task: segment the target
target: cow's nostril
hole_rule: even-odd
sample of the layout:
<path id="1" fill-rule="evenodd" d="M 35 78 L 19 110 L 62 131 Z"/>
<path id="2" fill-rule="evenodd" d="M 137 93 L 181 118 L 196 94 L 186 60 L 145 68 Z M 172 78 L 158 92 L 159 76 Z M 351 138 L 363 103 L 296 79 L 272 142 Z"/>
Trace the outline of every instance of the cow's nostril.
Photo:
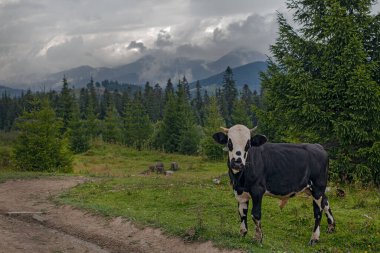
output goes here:
<path id="1" fill-rule="evenodd" d="M 237 151 L 236 154 L 236 155 L 240 156 L 241 155 L 241 151 Z"/>
<path id="2" fill-rule="evenodd" d="M 242 163 L 242 159 L 239 157 L 236 161 L 236 163 L 240 163 L 238 164 Z"/>

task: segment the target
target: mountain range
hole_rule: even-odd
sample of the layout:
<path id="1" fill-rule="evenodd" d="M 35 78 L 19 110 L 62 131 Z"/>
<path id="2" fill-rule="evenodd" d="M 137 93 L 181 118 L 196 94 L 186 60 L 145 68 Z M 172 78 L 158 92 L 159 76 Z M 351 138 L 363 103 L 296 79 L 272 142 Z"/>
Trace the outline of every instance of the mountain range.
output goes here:
<path id="1" fill-rule="evenodd" d="M 168 79 L 172 77 L 172 81 L 175 85 L 177 81 L 185 75 L 192 86 L 198 79 L 204 87 L 212 88 L 221 84 L 223 73 L 228 65 L 232 68 L 235 81 L 238 87 L 248 84 L 251 89 L 259 91 L 260 89 L 259 72 L 266 69 L 266 56 L 258 52 L 240 48 L 227 53 L 215 61 L 209 61 L 201 59 L 191 59 L 183 57 L 178 57 L 174 54 L 159 52 L 148 54 L 137 60 L 131 63 L 114 67 L 104 67 L 96 68 L 89 66 L 82 66 L 51 74 L 50 74 L 28 83 L 12 83 L 14 84 L 0 83 L 4 86 L 29 88 L 33 90 L 38 90 L 42 87 L 46 90 L 54 89 L 55 90 L 60 89 L 62 84 L 62 78 L 65 76 L 70 84 L 77 88 L 85 87 L 91 78 L 95 81 L 112 80 L 116 80 L 120 83 L 124 83 L 142 85 L 148 81 L 152 84 L 159 83 L 164 87 Z"/>

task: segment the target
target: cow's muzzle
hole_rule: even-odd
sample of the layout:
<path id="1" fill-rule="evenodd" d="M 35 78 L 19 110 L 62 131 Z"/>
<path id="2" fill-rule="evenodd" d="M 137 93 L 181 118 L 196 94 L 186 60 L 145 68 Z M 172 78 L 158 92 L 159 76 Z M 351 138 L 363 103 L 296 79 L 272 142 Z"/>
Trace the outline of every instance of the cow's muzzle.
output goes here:
<path id="1" fill-rule="evenodd" d="M 241 158 L 240 157 L 237 159 L 233 158 L 232 157 L 231 162 L 230 164 L 232 169 L 236 170 L 240 170 L 239 171 L 243 169 L 244 167 L 244 165 Z"/>

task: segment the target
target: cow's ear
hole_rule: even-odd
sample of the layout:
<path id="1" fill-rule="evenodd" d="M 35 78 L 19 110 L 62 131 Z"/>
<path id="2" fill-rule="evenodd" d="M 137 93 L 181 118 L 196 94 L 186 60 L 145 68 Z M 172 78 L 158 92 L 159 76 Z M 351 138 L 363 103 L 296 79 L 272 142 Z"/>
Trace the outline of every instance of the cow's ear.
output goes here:
<path id="1" fill-rule="evenodd" d="M 225 145 L 223 144 L 227 144 L 228 138 L 228 137 L 225 133 L 221 132 L 220 132 L 213 134 L 213 138 L 217 143 Z"/>
<path id="2" fill-rule="evenodd" d="M 251 138 L 251 146 L 260 146 L 266 143 L 267 141 L 267 137 L 263 135 L 256 135 L 252 137 Z"/>

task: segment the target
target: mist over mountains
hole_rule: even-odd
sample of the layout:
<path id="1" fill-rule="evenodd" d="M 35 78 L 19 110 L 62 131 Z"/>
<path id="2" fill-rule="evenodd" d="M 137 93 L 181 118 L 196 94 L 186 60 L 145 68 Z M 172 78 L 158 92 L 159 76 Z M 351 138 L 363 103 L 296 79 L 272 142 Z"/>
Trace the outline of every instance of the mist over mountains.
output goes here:
<path id="1" fill-rule="evenodd" d="M 260 90 L 259 83 L 259 72 L 266 69 L 266 56 L 256 51 L 240 48 L 227 53 L 215 61 L 209 61 L 201 59 L 192 59 L 185 57 L 178 57 L 174 54 L 161 51 L 153 52 L 131 63 L 114 67 L 106 67 L 94 68 L 90 66 L 82 66 L 51 74 L 39 77 L 35 76 L 21 77 L 11 83 L 0 83 L 0 85 L 17 88 L 36 90 L 41 90 L 60 89 L 62 84 L 62 79 L 65 75 L 72 87 L 79 88 L 85 87 L 91 78 L 95 81 L 112 80 L 116 80 L 120 83 L 124 83 L 142 85 L 149 81 L 152 85 L 159 83 L 163 88 L 170 77 L 175 85 L 180 78 L 185 76 L 190 83 L 200 80 L 202 86 L 214 86 L 221 83 L 222 74 L 229 65 L 233 70 L 236 83 L 238 87 L 247 83 L 251 89 Z"/>

